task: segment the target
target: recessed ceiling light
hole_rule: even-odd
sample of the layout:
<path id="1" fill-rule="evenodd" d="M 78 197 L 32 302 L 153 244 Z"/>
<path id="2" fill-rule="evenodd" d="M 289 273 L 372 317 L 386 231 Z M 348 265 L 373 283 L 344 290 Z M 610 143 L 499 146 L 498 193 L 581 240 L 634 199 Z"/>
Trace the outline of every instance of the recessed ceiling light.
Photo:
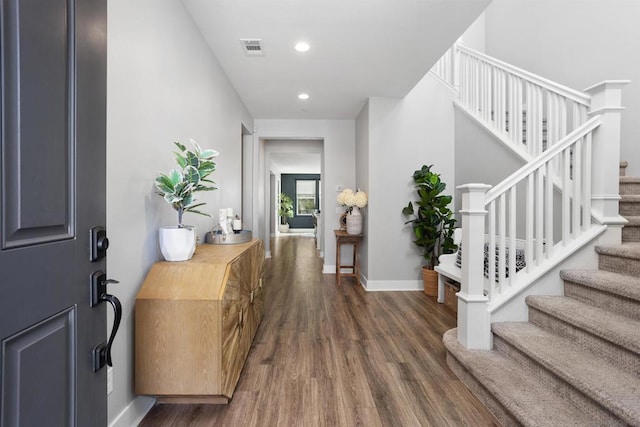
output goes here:
<path id="1" fill-rule="evenodd" d="M 299 99 L 304 100 L 309 99 L 309 95 L 306 93 L 300 93 L 298 96 Z"/>
<path id="2" fill-rule="evenodd" d="M 308 43 L 304 42 L 298 42 L 295 46 L 295 50 L 299 52 L 305 52 L 309 50 L 310 49 L 310 45 Z"/>

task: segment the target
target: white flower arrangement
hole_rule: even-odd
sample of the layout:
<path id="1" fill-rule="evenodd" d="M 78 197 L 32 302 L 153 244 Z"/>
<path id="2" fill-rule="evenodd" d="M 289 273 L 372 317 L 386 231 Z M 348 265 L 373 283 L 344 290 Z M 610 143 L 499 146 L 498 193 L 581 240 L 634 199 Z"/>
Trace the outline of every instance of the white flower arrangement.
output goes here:
<path id="1" fill-rule="evenodd" d="M 354 206 L 361 208 L 367 205 L 368 199 L 367 194 L 363 191 L 359 190 L 356 192 L 349 188 L 347 188 L 337 195 L 337 202 L 341 205 L 350 208 Z"/>

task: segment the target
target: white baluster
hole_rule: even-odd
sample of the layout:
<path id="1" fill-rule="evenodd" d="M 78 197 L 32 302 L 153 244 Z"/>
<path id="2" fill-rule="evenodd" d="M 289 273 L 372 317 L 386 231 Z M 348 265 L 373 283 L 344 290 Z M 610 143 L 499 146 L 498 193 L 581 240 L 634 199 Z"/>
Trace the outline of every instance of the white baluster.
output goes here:
<path id="1" fill-rule="evenodd" d="M 494 298 L 499 294 L 499 290 L 496 285 L 496 265 L 495 261 L 496 243 L 496 210 L 495 208 L 496 200 L 490 202 L 488 208 L 488 248 L 487 252 L 488 262 L 488 280 L 490 284 L 490 298 Z"/>
<path id="2" fill-rule="evenodd" d="M 519 147 L 522 147 L 523 139 L 523 84 L 521 78 L 516 78 L 516 88 L 515 95 L 516 113 L 514 117 L 514 128 L 516 132 L 517 141 L 519 142 Z"/>
<path id="3" fill-rule="evenodd" d="M 557 123 L 557 98 L 556 94 L 549 92 L 546 93 L 547 105 L 547 149 L 551 147 L 558 140 Z M 554 171 L 556 170 L 554 164 Z"/>
<path id="4" fill-rule="evenodd" d="M 559 117 L 560 121 L 559 126 L 559 139 L 560 139 L 567 135 L 568 131 L 567 126 L 568 122 L 567 111 L 567 100 L 563 97 L 559 97 Z"/>
<path id="5" fill-rule="evenodd" d="M 483 115 L 482 116 L 487 123 L 491 121 L 491 100 L 493 88 L 492 81 L 491 69 L 489 64 L 482 62 L 483 76 L 483 85 L 481 105 Z"/>
<path id="6" fill-rule="evenodd" d="M 496 85 L 497 87 L 496 91 L 497 97 L 495 101 L 496 111 L 496 121 L 495 121 L 499 134 L 504 134 L 506 125 L 505 120 L 505 112 L 506 110 L 505 105 L 506 99 L 505 74 L 503 70 L 495 69 L 496 79 Z"/>
<path id="7" fill-rule="evenodd" d="M 536 195 L 535 199 L 536 225 L 535 229 L 536 237 L 536 266 L 540 266 L 543 262 L 544 244 L 544 221 L 543 223 L 544 215 L 544 177 L 545 165 L 542 165 L 536 172 Z"/>
<path id="8" fill-rule="evenodd" d="M 562 243 L 565 247 L 570 241 L 570 233 L 571 229 L 570 218 L 570 199 L 571 193 L 570 188 L 571 184 L 570 177 L 570 148 L 565 149 L 560 157 L 563 163 L 562 168 L 562 190 L 561 188 L 562 196 Z"/>
<path id="9" fill-rule="evenodd" d="M 516 189 L 515 185 L 511 187 L 509 194 L 509 263 L 508 261 L 509 269 L 509 286 L 512 287 L 515 282 L 516 268 L 516 232 L 517 210 Z"/>
<path id="10" fill-rule="evenodd" d="M 499 245 L 498 267 L 499 277 L 499 283 L 500 293 L 504 293 L 506 285 L 506 246 L 506 193 L 502 193 L 499 198 L 500 203 L 499 206 L 499 217 L 498 221 Z"/>
<path id="11" fill-rule="evenodd" d="M 452 75 L 452 79 L 451 83 L 457 91 L 459 91 L 460 85 L 460 55 L 457 42 L 452 49 L 451 62 Z"/>
<path id="12" fill-rule="evenodd" d="M 550 168 L 550 163 L 545 163 L 546 171 L 546 178 L 545 183 L 546 187 L 545 192 L 545 200 L 544 204 L 545 220 L 546 257 L 546 258 L 550 258 L 553 254 L 554 241 L 553 236 L 554 229 L 553 228 L 553 192 L 554 194 L 553 177 Z"/>
<path id="13" fill-rule="evenodd" d="M 592 140 L 591 133 L 590 133 L 584 137 L 584 161 L 583 184 L 583 201 L 582 218 L 583 230 L 588 230 L 591 226 L 591 198 L 592 192 L 591 188 L 592 166 Z"/>
<path id="14" fill-rule="evenodd" d="M 583 139 L 579 139 L 574 145 L 572 175 L 573 190 L 572 205 L 572 238 L 576 240 L 582 228 L 580 223 L 581 217 L 582 195 L 582 163 L 583 155 L 582 153 Z"/>
<path id="15" fill-rule="evenodd" d="M 509 94 L 507 101 L 507 110 L 505 113 L 505 122 L 509 122 L 508 123 L 508 128 L 509 138 L 512 144 L 520 148 L 520 144 L 518 142 L 516 129 L 514 128 L 515 122 L 516 113 L 515 78 L 512 74 L 507 74 L 507 90 Z"/>
<path id="16" fill-rule="evenodd" d="M 534 110 L 535 112 L 532 121 L 535 125 L 534 126 L 535 131 L 534 142 L 536 146 L 535 151 L 537 156 L 544 151 L 543 146 L 543 127 L 544 129 L 543 120 L 543 91 L 541 87 L 535 85 L 534 90 L 534 97 L 535 101 Z"/>
<path id="17" fill-rule="evenodd" d="M 525 251 L 526 271 L 528 272 L 533 268 L 534 252 L 534 197 L 534 191 L 535 179 L 534 181 L 535 172 L 527 176 L 526 204 L 525 221 L 526 219 L 525 230 L 525 235 L 526 247 Z"/>

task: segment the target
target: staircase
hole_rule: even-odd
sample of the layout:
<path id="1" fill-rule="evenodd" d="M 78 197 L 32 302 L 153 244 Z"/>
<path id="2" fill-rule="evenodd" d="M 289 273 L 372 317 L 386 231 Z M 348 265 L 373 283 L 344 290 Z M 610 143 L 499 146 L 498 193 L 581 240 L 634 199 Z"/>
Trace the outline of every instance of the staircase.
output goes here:
<path id="1" fill-rule="evenodd" d="M 621 245 L 596 247 L 599 259 L 598 270 L 564 270 L 559 276 L 564 282 L 564 296 L 527 296 L 526 301 L 529 312 L 529 322 L 500 322 L 492 324 L 493 350 L 468 350 L 458 341 L 456 329 L 444 333 L 444 342 L 448 350 L 447 361 L 452 370 L 493 413 L 503 425 L 552 426 L 587 426 L 640 425 L 640 178 L 620 176 L 620 214 L 630 222 L 623 228 Z"/>
<path id="2" fill-rule="evenodd" d="M 622 236 L 623 241 L 628 242 L 640 242 L 640 178 L 626 176 L 626 162 L 621 162 L 620 191 L 621 198 L 620 205 L 620 213 L 627 219 L 628 223 L 623 229 Z"/>

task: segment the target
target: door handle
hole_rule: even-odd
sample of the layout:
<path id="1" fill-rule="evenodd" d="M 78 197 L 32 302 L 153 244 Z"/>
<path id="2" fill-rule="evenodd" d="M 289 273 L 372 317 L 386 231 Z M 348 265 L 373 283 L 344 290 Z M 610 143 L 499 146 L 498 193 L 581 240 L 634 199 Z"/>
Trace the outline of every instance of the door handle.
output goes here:
<path id="1" fill-rule="evenodd" d="M 112 307 L 114 311 L 114 321 L 109 339 L 106 345 L 103 343 L 97 345 L 93 350 L 93 356 L 94 372 L 96 372 L 106 365 L 112 366 L 111 348 L 120 324 L 122 316 L 122 307 L 119 299 L 115 296 L 107 293 L 107 285 L 110 284 L 120 283 L 116 280 L 112 279 L 107 279 L 106 272 L 99 270 L 91 274 L 91 308 L 103 302 L 109 303 Z"/>

